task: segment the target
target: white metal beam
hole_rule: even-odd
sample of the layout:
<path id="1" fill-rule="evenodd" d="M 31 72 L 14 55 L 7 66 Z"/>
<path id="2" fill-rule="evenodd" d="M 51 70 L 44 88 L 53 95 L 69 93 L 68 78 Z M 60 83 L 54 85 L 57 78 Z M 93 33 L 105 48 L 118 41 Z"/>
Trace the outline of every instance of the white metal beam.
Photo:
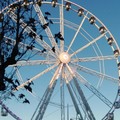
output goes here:
<path id="1" fill-rule="evenodd" d="M 52 49 L 45 41 L 40 39 L 40 38 L 35 31 L 32 30 L 31 27 L 29 27 L 25 22 L 24 23 L 22 19 L 20 19 L 21 26 L 24 30 L 26 32 L 29 34 L 32 32 L 33 33 L 36 35 L 34 38 L 36 41 L 38 43 L 44 48 L 51 53 L 51 55 L 55 57 L 56 56 L 52 50 Z M 16 22 L 17 21 L 17 17 L 15 13 L 11 11 L 8 11 L 8 15 Z"/>
<path id="2" fill-rule="evenodd" d="M 76 65 L 78 70 L 85 72 L 92 75 L 96 76 L 100 78 L 104 78 L 104 80 L 109 80 L 115 83 L 118 83 L 119 81 L 119 79 L 117 78 L 115 78 L 111 76 L 104 74 L 94 70 L 80 65 Z M 75 64 L 74 63 L 74 65 L 75 65 Z"/>
<path id="3" fill-rule="evenodd" d="M 13 67 L 14 66 L 27 66 L 40 65 L 46 65 L 55 64 L 56 61 L 54 59 L 53 61 L 51 60 L 52 61 L 46 60 L 29 60 L 25 61 L 19 61 L 15 64 L 13 65 L 9 65 Z"/>
<path id="4" fill-rule="evenodd" d="M 43 117 L 45 112 L 48 105 L 53 92 L 56 84 L 57 80 L 59 77 L 60 76 L 63 65 L 64 64 L 60 64 L 56 71 L 55 72 L 51 80 L 47 89 L 46 90 L 45 94 L 44 94 L 42 99 L 39 104 L 39 110 L 35 120 L 42 120 Z"/>
<path id="5" fill-rule="evenodd" d="M 60 31 L 63 38 L 64 38 L 64 7 L 63 9 L 64 5 L 64 0 L 61 0 L 60 13 Z M 60 40 L 60 51 L 63 52 L 64 50 L 64 40 Z"/>
<path id="6" fill-rule="evenodd" d="M 14 91 L 18 90 L 22 88 L 29 83 L 30 83 L 38 78 L 44 74 L 55 68 L 55 67 L 59 65 L 57 64 L 59 63 L 55 64 L 52 66 L 48 68 L 36 75 L 32 78 L 31 78 L 27 81 L 22 84 L 14 89 L 13 91 L 16 92 Z"/>
<path id="7" fill-rule="evenodd" d="M 85 79 L 85 78 L 76 72 L 76 77 L 79 81 L 80 79 L 81 84 L 82 82 L 83 84 L 84 85 L 93 93 L 103 102 L 109 107 L 112 108 L 112 104 L 113 105 L 111 101 L 109 100 L 101 93 L 93 86 L 86 80 Z"/>
<path id="8" fill-rule="evenodd" d="M 89 57 L 79 58 L 75 58 L 71 59 L 71 61 L 72 63 L 77 62 L 89 62 L 96 61 L 109 60 L 115 60 L 116 59 L 114 55 L 109 55 L 107 56 L 103 56 Z"/>
<path id="9" fill-rule="evenodd" d="M 71 57 L 75 55 L 85 49 L 99 40 L 104 36 L 105 36 L 106 32 L 103 34 L 102 34 L 96 38 L 92 40 L 92 41 L 80 48 L 70 55 Z"/>
<path id="10" fill-rule="evenodd" d="M 76 32 L 72 40 L 71 41 L 71 42 L 67 50 L 67 53 L 69 51 L 77 36 L 80 31 L 81 28 L 85 20 L 88 13 L 86 13 L 86 16 L 85 14 Z"/>
<path id="11" fill-rule="evenodd" d="M 46 29 L 45 30 L 45 31 L 52 45 L 52 47 L 55 47 L 56 52 L 58 55 L 59 50 L 58 46 L 51 31 L 48 25 Z M 40 21 L 42 24 L 43 25 L 47 23 L 40 8 L 38 4 L 36 3 L 33 5 L 36 12 Z"/>

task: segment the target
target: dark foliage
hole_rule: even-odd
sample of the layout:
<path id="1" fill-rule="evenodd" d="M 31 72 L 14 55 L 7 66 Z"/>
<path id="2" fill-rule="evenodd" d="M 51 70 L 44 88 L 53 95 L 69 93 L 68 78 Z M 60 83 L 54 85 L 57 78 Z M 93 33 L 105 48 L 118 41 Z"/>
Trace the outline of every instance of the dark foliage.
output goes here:
<path id="1" fill-rule="evenodd" d="M 22 99 L 23 103 L 27 103 L 30 104 L 29 100 L 24 97 L 26 95 L 22 93 L 17 96 L 15 96 L 14 92 L 11 91 L 15 91 L 19 90 L 17 88 L 21 83 L 19 79 L 14 77 L 16 70 L 11 74 L 12 73 L 8 74 L 7 71 L 7 69 L 8 67 L 13 65 L 15 69 L 19 69 L 19 67 L 17 66 L 15 66 L 18 61 L 22 60 L 26 61 L 29 60 L 29 56 L 27 57 L 23 57 L 26 56 L 27 56 L 28 51 L 32 51 L 35 47 L 37 44 L 35 40 L 38 36 L 41 41 L 45 41 L 44 38 L 47 37 L 43 35 L 42 32 L 52 25 L 54 22 L 48 18 L 51 16 L 51 13 L 47 11 L 47 12 L 44 13 L 45 16 L 44 17 L 47 22 L 45 24 L 41 24 L 39 20 L 34 17 L 38 15 L 35 15 L 31 12 L 33 8 L 33 7 L 31 4 L 28 8 L 28 3 L 32 0 L 24 0 L 20 2 L 18 2 L 9 6 L 9 12 L 6 14 L 4 14 L 4 11 L 1 12 L 2 9 L 7 6 L 16 1 L 17 0 L 0 0 L 0 91 L 1 93 L 7 91 L 11 93 L 8 97 L 9 98 L 13 97 L 17 99 L 18 100 Z M 33 92 L 32 87 L 33 83 L 32 82 L 28 84 L 24 86 L 23 86 L 26 90 L 32 93 Z M 54 35 L 56 42 L 57 43 L 58 43 L 58 39 L 63 40 L 64 40 L 60 32 Z M 41 48 L 41 53 L 47 53 L 47 49 L 40 46 Z M 55 46 L 51 46 L 51 50 L 56 53 Z M 37 0 L 38 5 L 41 6 L 41 0 Z M 39 30 L 38 28 L 38 24 L 40 24 L 39 26 Z M 27 29 L 29 32 L 26 32 Z M 29 28 L 30 29 L 32 30 L 29 31 Z M 25 98 L 25 99 L 23 101 L 23 98 Z M 34 0 L 31 1 L 34 2 Z M 28 14 L 29 12 L 29 16 Z"/>
<path id="2" fill-rule="evenodd" d="M 25 98 L 25 101 L 24 99 L 23 103 L 27 103 L 30 104 L 29 100 Z"/>

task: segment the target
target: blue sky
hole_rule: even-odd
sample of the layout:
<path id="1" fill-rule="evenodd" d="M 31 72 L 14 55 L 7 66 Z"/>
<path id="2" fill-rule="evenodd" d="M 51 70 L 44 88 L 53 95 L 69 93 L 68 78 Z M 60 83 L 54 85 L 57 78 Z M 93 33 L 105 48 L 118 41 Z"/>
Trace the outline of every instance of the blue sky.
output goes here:
<path id="1" fill-rule="evenodd" d="M 76 3 L 82 6 L 92 13 L 99 19 L 103 22 L 110 31 L 116 40 L 119 46 L 120 46 L 120 12 L 120 0 L 88 0 L 75 0 L 75 4 Z M 33 106 L 32 107 L 28 107 L 28 105 L 25 106 L 25 108 L 26 109 L 22 108 L 24 105 L 18 104 L 20 105 L 16 105 L 17 103 L 17 101 L 15 99 L 14 102 L 9 101 L 8 103 L 7 101 L 7 105 L 11 107 L 12 105 L 12 111 L 16 112 L 14 113 L 19 113 L 19 116 L 21 116 L 23 117 L 23 120 L 29 120 L 29 113 L 31 117 L 32 112 L 30 112 L 35 110 L 32 108 L 37 107 L 34 104 L 35 100 L 32 101 Z M 59 112 L 59 108 L 54 110 L 51 106 L 52 111 L 48 110 L 50 114 L 56 114 L 56 117 L 55 115 L 54 120 L 58 119 L 57 118 L 57 109 Z M 1 117 L 0 115 L 0 120 L 14 120 L 11 116 L 5 117 Z M 44 79 L 43 83 L 42 83 L 44 87 L 43 88 L 48 84 L 46 80 L 46 76 L 41 77 Z M 98 104 L 99 104 L 99 102 L 94 104 L 93 103 L 95 102 L 91 100 L 91 104 L 93 104 L 93 107 L 95 109 L 97 105 L 100 107 Z M 47 118 L 47 115 L 46 118 L 43 120 L 52 120 L 53 118 L 51 116 L 49 117 L 49 113 Z M 120 116 L 120 115 L 116 117 L 115 120 L 119 120 Z M 109 93 L 106 92 L 105 94 L 110 94 L 111 97 L 111 91 L 109 91 Z M 98 110 L 100 111 L 99 112 L 104 111 L 102 108 Z M 33 67 L 31 73 L 34 72 L 35 72 Z M 117 109 L 117 116 L 120 112 L 120 109 L 119 112 Z M 22 111 L 24 111 L 25 114 L 22 116 Z M 114 74 L 114 70 L 112 69 L 111 69 L 111 73 L 113 72 Z M 113 85 L 108 86 L 110 87 L 114 87 L 114 83 Z M 106 90 L 107 90 L 107 88 L 103 88 L 103 91 Z M 37 89 L 41 86 L 38 86 L 34 89 Z M 26 72 L 29 69 L 31 68 L 26 68 Z M 40 93 L 41 94 L 42 89 L 41 87 Z M 56 100 L 53 95 L 54 101 Z M 98 112 L 96 112 L 97 115 L 99 116 Z M 72 114 L 72 111 L 71 109 L 70 112 Z M 111 89 L 108 88 L 108 90 L 111 90 Z M 29 93 L 28 96 L 29 97 L 30 97 Z M 96 118 L 96 120 L 100 120 L 98 119 Z M 40 69 L 38 68 L 37 68 L 38 70 Z M 55 91 L 56 93 L 58 92 L 56 91 Z M 95 99 L 96 101 L 98 100 L 96 99 Z M 73 116 L 71 115 L 71 116 L 72 118 Z M 44 82 L 45 80 L 45 84 Z M 105 84 L 107 84 L 106 82 Z M 57 96 L 56 94 L 55 96 Z M 97 109 L 95 110 L 97 111 Z M 51 78 L 51 75 L 50 76 Z M 51 117 L 51 119 L 50 118 Z"/>
<path id="2" fill-rule="evenodd" d="M 119 35 L 120 27 L 119 29 L 120 21 L 120 17 L 119 10 L 120 12 L 119 3 L 120 1 L 118 0 L 113 0 L 115 1 L 111 0 L 112 1 L 108 0 L 99 0 L 101 1 L 97 0 L 78 0 L 78 4 L 79 3 L 85 7 L 86 9 L 90 11 L 100 19 L 107 27 L 111 32 L 117 41 L 119 45 L 120 44 L 119 39 Z"/>

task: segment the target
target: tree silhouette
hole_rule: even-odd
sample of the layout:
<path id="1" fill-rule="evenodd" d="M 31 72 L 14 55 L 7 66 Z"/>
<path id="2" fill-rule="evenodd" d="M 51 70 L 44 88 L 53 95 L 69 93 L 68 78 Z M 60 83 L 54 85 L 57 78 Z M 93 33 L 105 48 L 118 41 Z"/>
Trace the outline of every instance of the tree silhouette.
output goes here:
<path id="1" fill-rule="evenodd" d="M 15 89 L 16 87 L 20 85 L 20 82 L 13 77 L 14 76 L 14 72 L 10 75 L 8 75 L 6 71 L 7 67 L 11 65 L 15 65 L 18 61 L 24 59 L 26 62 L 29 58 L 29 56 L 27 57 L 25 57 L 28 51 L 32 51 L 34 47 L 34 44 L 36 44 L 35 39 L 34 39 L 36 36 L 35 32 L 37 32 L 36 24 L 38 23 L 38 19 L 37 21 L 32 14 L 31 9 L 33 8 L 32 4 L 29 8 L 28 6 L 28 2 L 33 1 L 34 3 L 34 0 L 23 0 L 23 1 L 12 4 L 10 4 L 16 1 L 14 0 L 3 0 L 5 1 L 0 1 L 0 92 L 5 91 L 11 91 Z M 49 24 L 49 20 L 46 24 L 42 25 L 41 26 L 41 31 L 45 29 L 46 29 Z M 23 87 L 25 88 L 25 89 L 31 92 L 32 92 L 32 89 L 30 85 L 29 84 Z M 9 10 L 6 13 L 6 15 L 4 15 L 4 11 L 2 10 L 7 6 L 9 6 Z M 32 31 L 30 32 L 25 32 L 25 31 L 28 26 L 30 27 Z M 45 49 L 41 47 L 41 53 L 47 52 L 46 51 Z M 45 12 L 46 17 L 50 16 L 51 15 L 49 12 Z M 40 7 L 40 2 L 42 1 L 38 0 L 37 2 Z M 40 37 L 41 41 L 43 38 L 43 37 L 41 34 Z M 21 98 L 24 96 L 18 96 Z M 50 25 L 52 22 L 53 21 L 50 21 Z M 26 101 L 22 102 L 25 103 L 26 103 Z M 27 15 L 29 12 L 29 16 Z M 25 23 L 24 25 L 22 24 Z M 13 93 L 12 96 L 14 95 Z"/>
<path id="2" fill-rule="evenodd" d="M 24 50 L 22 54 L 20 54 L 19 48 L 18 50 L 19 46 L 19 44 L 22 40 L 23 42 L 24 37 L 23 35 L 24 29 L 21 29 L 20 24 L 21 24 L 20 21 L 21 17 L 23 17 L 23 12 L 25 11 L 22 11 L 21 4 L 19 3 L 16 5 L 11 7 L 11 12 L 12 12 L 15 7 L 16 9 L 16 25 L 11 20 L 9 15 L 10 13 L 8 13 L 8 16 L 4 16 L 4 14 L 2 13 L 0 13 L 0 62 L 1 60 L 0 69 L 0 90 L 3 91 L 6 89 L 7 89 L 6 86 L 7 83 L 11 84 L 13 88 L 15 85 L 14 80 L 12 80 L 12 75 L 10 78 L 6 76 L 5 77 L 6 68 L 10 65 L 16 64 L 19 59 L 27 52 L 25 51 Z M 10 39 L 3 37 L 6 36 L 6 33 L 9 38 L 12 34 L 14 36 L 14 40 L 16 41 L 11 41 Z M 9 2 L 8 3 L 9 5 Z"/>
<path id="3" fill-rule="evenodd" d="M 5 93 L 9 91 L 11 95 L 8 97 L 16 97 L 17 99 L 18 100 L 24 97 L 26 95 L 22 93 L 21 92 L 18 96 L 18 98 L 10 91 L 17 90 L 16 88 L 20 85 L 20 81 L 16 78 L 14 78 L 15 70 L 10 74 L 7 73 L 7 69 L 8 67 L 13 65 L 14 67 L 20 69 L 16 66 L 15 66 L 17 62 L 22 60 L 26 61 L 29 60 L 30 56 L 29 57 L 28 53 L 32 52 L 37 43 L 35 39 L 39 36 L 40 41 L 44 41 L 44 36 L 42 31 L 45 31 L 47 27 L 49 27 L 54 24 L 52 20 L 48 18 L 51 16 L 51 13 L 47 11 L 45 12 L 44 13 L 44 18 L 46 21 L 46 23 L 42 24 L 41 23 L 39 19 L 34 16 L 38 16 L 34 13 L 36 12 L 32 12 L 33 8 L 33 6 L 31 3 L 29 6 L 29 2 L 33 2 L 34 5 L 35 1 L 33 0 L 25 0 L 17 2 L 15 2 L 15 0 L 4 0 L 0 1 L 0 93 Z M 54 38 L 55 38 L 57 44 L 58 44 L 58 40 L 64 40 L 60 32 L 58 32 L 54 34 Z M 29 83 L 24 86 L 24 87 L 27 91 L 32 92 L 32 87 L 30 83 Z M 47 53 L 47 49 L 41 46 L 40 45 L 41 53 L 42 54 Z M 40 7 L 41 7 L 42 3 L 43 0 L 36 0 L 37 5 Z M 51 46 L 51 50 L 56 53 L 55 46 Z M 29 103 L 26 98 L 26 100 L 22 102 L 24 103 Z M 4 10 L 3 9 L 7 6 L 9 6 L 8 9 Z M 38 29 L 38 25 L 39 23 L 39 27 Z M 30 30 L 30 31 L 28 30 L 29 28 Z"/>

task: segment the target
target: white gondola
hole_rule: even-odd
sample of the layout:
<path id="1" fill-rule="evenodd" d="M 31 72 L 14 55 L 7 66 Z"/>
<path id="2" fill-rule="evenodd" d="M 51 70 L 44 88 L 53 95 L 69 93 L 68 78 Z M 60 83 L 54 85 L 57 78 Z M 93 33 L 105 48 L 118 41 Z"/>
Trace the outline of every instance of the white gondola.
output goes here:
<path id="1" fill-rule="evenodd" d="M 84 15 L 84 9 L 80 8 L 78 11 L 78 16 L 80 16 Z"/>
<path id="2" fill-rule="evenodd" d="M 89 18 L 89 20 L 90 24 L 94 24 L 95 22 L 95 17 L 93 16 Z"/>
<path id="3" fill-rule="evenodd" d="M 8 116 L 8 112 L 2 107 L 1 108 L 1 116 Z"/>
<path id="4" fill-rule="evenodd" d="M 114 43 L 113 38 L 111 37 L 109 38 L 108 39 L 108 44 L 111 45 Z"/>
<path id="5" fill-rule="evenodd" d="M 66 1 L 65 8 L 68 12 L 71 8 L 71 3 L 67 2 Z"/>
<path id="6" fill-rule="evenodd" d="M 53 0 L 51 1 L 52 7 L 55 7 L 57 3 L 57 0 Z"/>

